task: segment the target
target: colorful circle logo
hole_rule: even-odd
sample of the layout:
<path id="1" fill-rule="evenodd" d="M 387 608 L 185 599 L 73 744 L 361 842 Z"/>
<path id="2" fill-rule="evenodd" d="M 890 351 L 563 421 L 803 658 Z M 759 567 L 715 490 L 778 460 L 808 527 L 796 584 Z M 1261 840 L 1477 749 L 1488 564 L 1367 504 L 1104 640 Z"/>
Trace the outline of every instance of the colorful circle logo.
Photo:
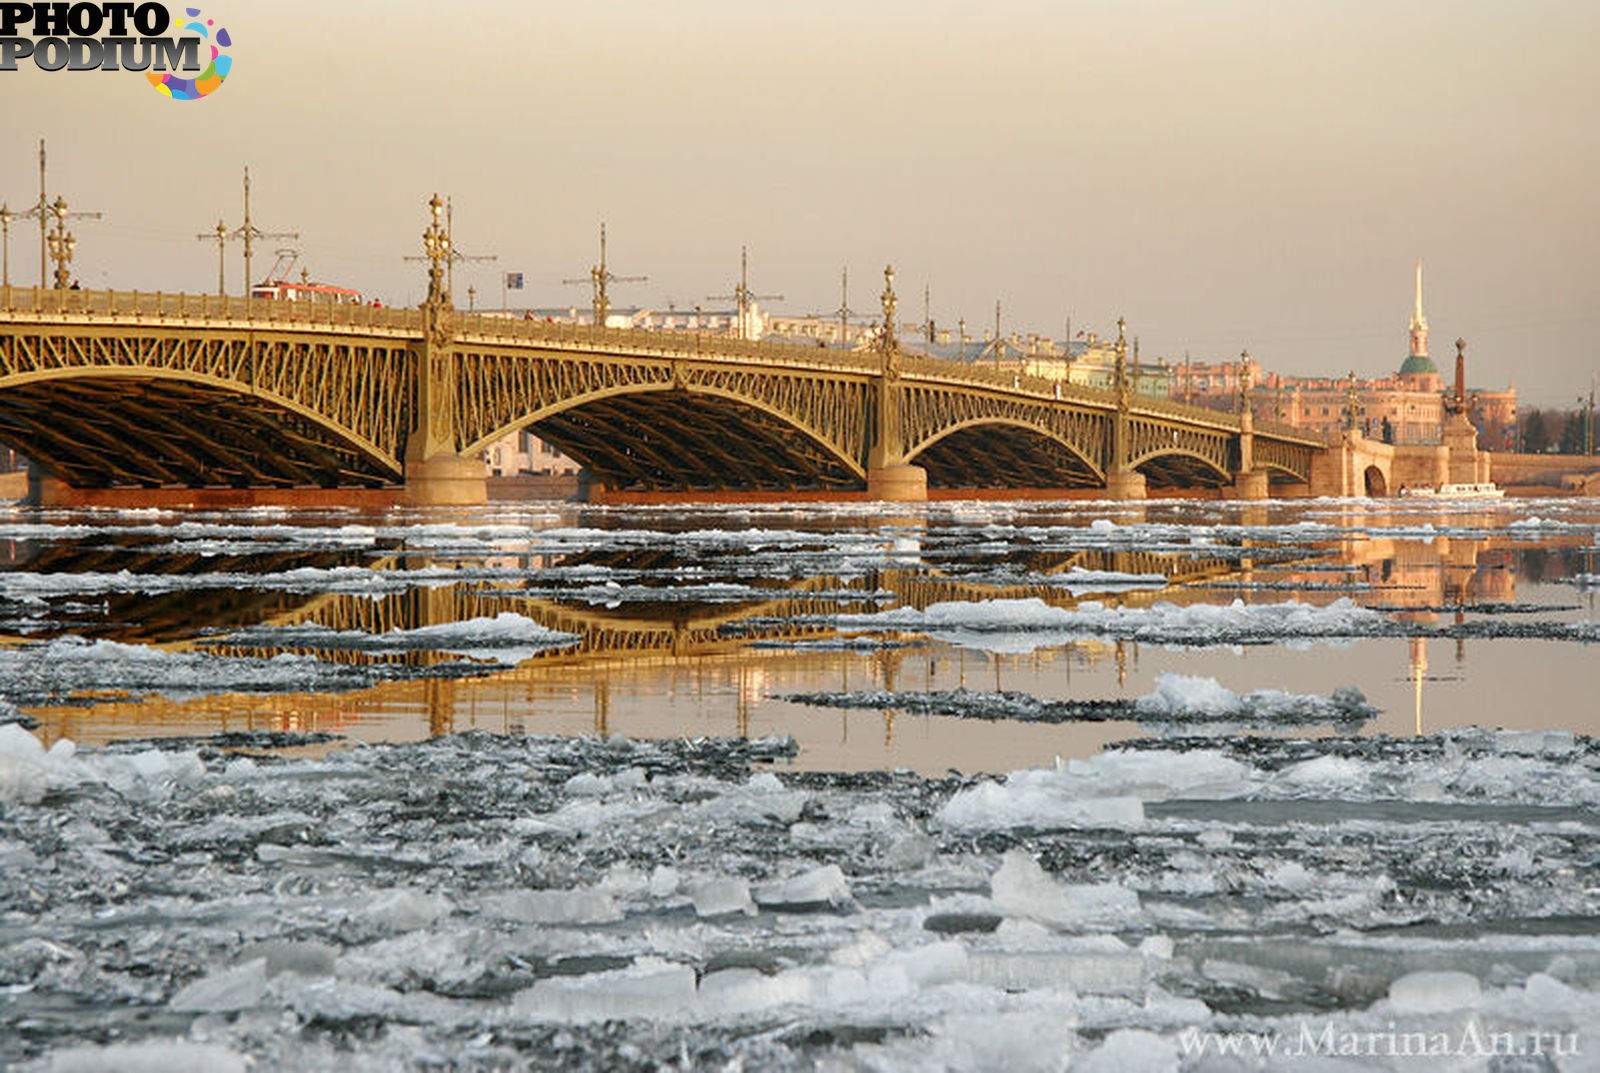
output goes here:
<path id="1" fill-rule="evenodd" d="M 189 80 L 172 73 L 146 72 L 146 77 L 157 90 L 175 100 L 196 100 L 211 94 L 223 84 L 231 69 L 231 57 L 223 51 L 231 47 L 232 41 L 226 28 L 216 28 L 214 35 L 211 30 L 215 20 L 200 21 L 201 10 L 197 8 L 185 8 L 187 24 L 177 26 L 185 20 L 175 20 L 175 31 L 198 34 L 201 46 L 210 48 L 211 62 L 199 76 Z"/>

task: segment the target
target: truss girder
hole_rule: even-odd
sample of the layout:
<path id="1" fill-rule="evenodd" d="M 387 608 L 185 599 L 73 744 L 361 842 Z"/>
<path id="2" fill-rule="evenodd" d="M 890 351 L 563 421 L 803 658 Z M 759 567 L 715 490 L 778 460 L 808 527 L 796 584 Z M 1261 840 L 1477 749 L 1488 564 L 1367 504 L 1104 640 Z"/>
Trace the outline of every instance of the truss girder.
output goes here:
<path id="1" fill-rule="evenodd" d="M 395 482 L 399 475 L 297 412 L 263 404 L 262 400 L 202 383 L 144 379 L 128 380 L 103 377 L 35 381 L 0 390 L 0 440 L 73 486 L 288 487 L 378 486 Z"/>
<path id="2" fill-rule="evenodd" d="M 449 447 L 466 456 L 525 426 L 590 464 L 604 481 L 655 488 L 861 488 L 876 434 L 888 437 L 888 456 L 926 466 L 934 486 L 1101 486 L 1114 468 L 1138 468 L 1155 484 L 1225 484 L 1239 464 L 1238 417 L 1141 397 L 1119 418 L 1114 394 L 908 356 L 894 367 L 874 356 L 812 353 L 806 348 L 682 335 L 505 322 L 460 315 L 448 338 L 426 344 L 447 350 Z M 417 377 L 424 341 L 417 311 L 369 310 L 335 316 L 250 316 L 253 305 L 183 302 L 171 296 L 113 296 L 110 304 L 41 293 L 0 317 L 0 439 L 53 466 L 72 484 L 372 485 L 403 480 L 407 444 L 422 398 Z M 1256 431 L 1253 461 L 1279 479 L 1307 480 L 1320 443 L 1289 430 Z M 1120 458 L 1112 458 L 1119 426 L 1128 432 Z M 885 398 L 897 412 L 878 413 Z"/>
<path id="3" fill-rule="evenodd" d="M 659 490 L 810 489 L 850 489 L 862 486 L 861 474 L 825 445 L 798 434 L 788 422 L 749 404 L 721 397 L 673 389 L 635 394 L 612 395 L 552 413 L 529 426 L 538 435 L 580 461 L 599 479 L 612 486 Z"/>
<path id="4" fill-rule="evenodd" d="M 763 413 L 822 447 L 858 477 L 863 476 L 871 389 L 868 378 L 822 370 L 794 370 L 682 360 L 545 352 L 457 351 L 458 382 L 457 405 L 458 447 L 464 451 L 478 450 L 522 426 L 539 425 L 565 410 L 592 408 L 607 399 L 671 391 L 676 397 L 715 396 Z"/>
<path id="5" fill-rule="evenodd" d="M 369 459 L 369 466 L 398 477 L 400 453 L 410 421 L 410 356 L 407 341 L 309 332 L 261 332 L 238 328 L 182 329 L 118 325 L 65 325 L 0 331 L 0 407 L 13 390 L 27 385 L 106 379 L 118 383 L 183 383 L 216 389 L 219 393 L 261 399 L 269 405 L 257 409 L 289 411 L 304 419 L 293 424 L 322 426 L 309 440 L 343 441 L 334 454 L 352 451 Z M 291 428 L 286 435 L 307 439 L 300 428 Z"/>
<path id="6" fill-rule="evenodd" d="M 1103 481 L 1110 451 L 1112 414 L 1105 409 L 990 391 L 976 391 L 968 387 L 903 381 L 899 389 L 906 458 L 915 460 L 944 438 L 971 427 L 1002 428 L 1013 434 L 1035 435 L 1039 441 L 1050 442 L 1075 456 L 1079 468 L 1086 467 L 1099 483 Z"/>
<path id="7" fill-rule="evenodd" d="M 1257 466 L 1281 473 L 1302 482 L 1310 482 L 1312 462 L 1317 450 L 1308 445 L 1258 437 L 1254 440 L 1253 451 L 1254 461 Z"/>
<path id="8" fill-rule="evenodd" d="M 1075 452 L 1037 430 L 997 423 L 967 425 L 925 447 L 912 461 L 925 469 L 930 488 L 1077 488 L 1103 486 L 1105 477 Z"/>
<path id="9" fill-rule="evenodd" d="M 1134 416 L 1129 423 L 1129 466 L 1143 469 L 1146 463 L 1165 455 L 1183 455 L 1209 465 L 1224 479 L 1230 474 L 1232 449 L 1237 437 L 1221 430 L 1186 425 L 1179 422 Z"/>

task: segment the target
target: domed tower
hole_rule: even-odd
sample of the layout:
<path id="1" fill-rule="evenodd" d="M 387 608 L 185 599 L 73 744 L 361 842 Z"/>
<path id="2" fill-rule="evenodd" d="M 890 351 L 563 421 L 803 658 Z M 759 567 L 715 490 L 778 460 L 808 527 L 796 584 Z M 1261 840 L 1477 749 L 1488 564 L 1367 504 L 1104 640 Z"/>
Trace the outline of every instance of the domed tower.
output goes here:
<path id="1" fill-rule="evenodd" d="M 1441 380 L 1438 370 L 1428 355 L 1427 347 L 1428 327 L 1423 308 L 1422 267 L 1419 259 L 1416 268 L 1415 303 L 1410 325 L 1410 354 L 1399 369 L 1399 375 L 1407 389 L 1435 393 L 1441 389 Z"/>

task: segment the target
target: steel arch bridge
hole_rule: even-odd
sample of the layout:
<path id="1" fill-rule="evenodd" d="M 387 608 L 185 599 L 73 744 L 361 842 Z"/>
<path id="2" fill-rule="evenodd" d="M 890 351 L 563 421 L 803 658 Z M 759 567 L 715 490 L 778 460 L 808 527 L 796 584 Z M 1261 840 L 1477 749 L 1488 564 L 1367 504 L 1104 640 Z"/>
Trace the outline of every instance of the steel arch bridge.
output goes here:
<path id="1" fill-rule="evenodd" d="M 579 460 L 607 487 L 651 490 L 872 492 L 876 474 L 915 466 L 931 488 L 1108 489 L 1112 495 L 1142 495 L 1144 488 L 1245 488 L 1249 480 L 1307 484 L 1322 442 L 1300 431 L 1252 426 L 1249 418 L 1116 391 L 1106 391 L 884 350 L 856 354 L 692 333 L 595 328 L 458 312 L 436 297 L 418 309 L 299 305 L 275 300 L 163 294 L 0 288 L 0 439 L 73 488 L 390 488 L 418 501 L 471 502 L 484 496 L 479 456 L 491 442 L 525 428 Z"/>

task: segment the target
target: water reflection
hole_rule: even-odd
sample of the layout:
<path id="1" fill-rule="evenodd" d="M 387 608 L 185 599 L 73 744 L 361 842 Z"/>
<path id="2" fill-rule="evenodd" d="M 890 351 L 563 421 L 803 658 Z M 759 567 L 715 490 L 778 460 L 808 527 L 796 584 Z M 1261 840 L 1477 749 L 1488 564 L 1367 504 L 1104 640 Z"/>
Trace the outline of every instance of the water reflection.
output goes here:
<path id="1" fill-rule="evenodd" d="M 282 690 L 169 699 L 86 691 L 66 704 L 27 709 L 54 735 L 82 740 L 235 730 L 329 731 L 372 740 L 400 740 L 478 727 L 512 733 L 621 733 L 638 736 L 795 734 L 813 766 L 1004 769 L 1090 751 L 1141 731 L 1131 723 L 1043 726 L 968 723 L 887 706 L 873 713 L 825 712 L 773 698 L 807 691 L 1014 691 L 1046 697 L 1138 697 L 1162 669 L 1211 674 L 1236 688 L 1360 685 L 1421 734 L 1424 683 L 1461 684 L 1477 625 L 1532 613 L 1563 615 L 1579 607 L 1575 591 L 1547 583 L 1593 567 L 1594 526 L 1530 530 L 1506 511 L 1436 517 L 1408 510 L 1177 507 L 1152 504 L 1114 511 L 1106 521 L 1044 510 L 976 525 L 926 516 L 798 518 L 758 538 L 721 520 L 656 514 L 580 516 L 571 532 L 423 528 L 416 538 L 401 526 L 353 547 L 283 547 L 187 547 L 172 532 L 9 541 L 4 550 L 14 643 L 65 634 L 241 660 L 292 654 L 331 664 L 404 670 L 365 688 L 342 692 Z M 839 630 L 841 613 L 1027 599 L 1054 608 L 1297 602 L 1324 607 L 1340 599 L 1380 611 L 1401 630 L 1310 654 L 1281 644 L 1217 650 L 1159 648 L 1124 637 L 1087 638 L 1004 653 L 931 642 L 913 630 Z M 508 615 L 575 639 L 537 650 L 511 668 L 463 657 L 443 643 L 377 647 L 360 642 Z M 1454 646 L 1455 676 L 1429 679 L 1427 641 L 1445 636 Z M 1451 724 L 1492 719 L 1458 689 L 1439 718 Z M 343 572 L 373 579 L 332 590 L 314 579 Z M 26 598 L 26 579 L 41 579 L 40 595 Z M 1473 649 L 1511 644 L 1485 636 Z M 1406 645 L 1403 679 L 1394 652 Z M 1559 653 L 1558 665 L 1588 666 Z M 1535 579 L 1519 598 L 1518 577 Z"/>

